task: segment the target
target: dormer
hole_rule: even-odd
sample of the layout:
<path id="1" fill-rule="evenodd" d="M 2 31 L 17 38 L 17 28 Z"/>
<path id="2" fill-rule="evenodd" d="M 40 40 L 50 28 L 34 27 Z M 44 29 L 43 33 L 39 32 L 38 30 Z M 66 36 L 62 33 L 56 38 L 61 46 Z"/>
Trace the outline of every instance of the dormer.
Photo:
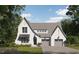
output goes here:
<path id="1" fill-rule="evenodd" d="M 46 29 L 35 29 L 34 31 L 37 33 L 48 33 L 48 30 Z"/>

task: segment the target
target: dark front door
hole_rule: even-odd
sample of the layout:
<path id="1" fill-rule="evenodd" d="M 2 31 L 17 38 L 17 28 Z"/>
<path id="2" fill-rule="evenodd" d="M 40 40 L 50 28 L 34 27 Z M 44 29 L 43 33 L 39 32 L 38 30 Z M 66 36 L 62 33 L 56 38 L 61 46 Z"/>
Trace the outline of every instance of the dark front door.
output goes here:
<path id="1" fill-rule="evenodd" d="M 37 39 L 34 35 L 33 42 L 34 40 L 34 45 L 38 44 L 37 43 Z"/>

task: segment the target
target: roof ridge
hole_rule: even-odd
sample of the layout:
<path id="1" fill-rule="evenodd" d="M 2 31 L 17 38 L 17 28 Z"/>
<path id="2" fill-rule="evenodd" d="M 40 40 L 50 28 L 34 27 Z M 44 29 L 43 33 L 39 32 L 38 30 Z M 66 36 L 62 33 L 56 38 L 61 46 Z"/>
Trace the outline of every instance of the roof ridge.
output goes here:
<path id="1" fill-rule="evenodd" d="M 50 24 L 50 23 L 44 23 L 44 24 Z M 32 23 L 32 22 L 29 22 Z M 40 24 L 40 23 L 37 23 Z M 58 23 L 58 22 L 57 22 Z M 51 23 L 52 24 L 52 23 Z"/>

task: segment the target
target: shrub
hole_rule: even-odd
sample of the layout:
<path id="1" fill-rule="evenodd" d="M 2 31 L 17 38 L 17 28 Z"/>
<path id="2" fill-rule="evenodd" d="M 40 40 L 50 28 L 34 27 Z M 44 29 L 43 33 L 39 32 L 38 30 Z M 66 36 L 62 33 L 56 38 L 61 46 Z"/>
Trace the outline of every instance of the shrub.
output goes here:
<path id="1" fill-rule="evenodd" d="M 75 44 L 76 42 L 74 36 L 68 36 L 66 42 L 66 43 L 71 44 Z"/>
<path id="2" fill-rule="evenodd" d="M 25 46 L 30 47 L 31 47 L 31 44 Z"/>
<path id="3" fill-rule="evenodd" d="M 36 45 L 40 47 L 41 43 L 39 43 Z"/>
<path id="4" fill-rule="evenodd" d="M 9 44 L 7 43 L 3 44 L 0 44 L 0 47 L 9 47 Z"/>
<path id="5" fill-rule="evenodd" d="M 9 43 L 9 47 L 15 47 L 15 43 L 13 42 L 11 43 Z"/>
<path id="6" fill-rule="evenodd" d="M 30 43 L 29 45 L 15 45 L 15 47 L 31 47 Z"/>
<path id="7" fill-rule="evenodd" d="M 67 40 L 65 42 L 66 45 L 70 44 L 68 45 L 73 44 L 79 44 L 79 37 L 77 36 L 73 36 L 69 35 L 71 36 L 67 36 Z"/>
<path id="8" fill-rule="evenodd" d="M 6 47 L 9 47 L 10 45 L 11 44 L 7 43 L 3 45 Z"/>
<path id="9" fill-rule="evenodd" d="M 6 42 L 4 40 L 0 40 L 0 44 L 4 44 Z"/>

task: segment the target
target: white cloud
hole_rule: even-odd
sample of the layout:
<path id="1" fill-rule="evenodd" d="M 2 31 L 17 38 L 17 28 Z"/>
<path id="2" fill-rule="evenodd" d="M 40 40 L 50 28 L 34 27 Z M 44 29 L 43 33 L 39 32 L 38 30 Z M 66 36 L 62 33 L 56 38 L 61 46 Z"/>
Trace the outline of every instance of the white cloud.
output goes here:
<path id="1" fill-rule="evenodd" d="M 58 15 L 62 16 L 66 16 L 66 12 L 69 10 L 67 10 L 68 6 L 65 7 L 67 8 L 57 10 L 56 13 Z"/>
<path id="2" fill-rule="evenodd" d="M 32 16 L 32 14 L 30 13 L 25 13 L 20 15 L 23 17 L 24 19 L 24 17 L 27 18 Z"/>
<path id="3" fill-rule="evenodd" d="M 48 18 L 50 19 L 45 22 L 58 22 L 62 20 L 64 18 L 62 17 L 50 17 L 52 18 Z"/>
<path id="4" fill-rule="evenodd" d="M 69 19 L 71 18 L 67 16 L 66 13 L 68 10 L 67 11 L 68 6 L 65 7 L 67 8 L 57 10 L 56 13 L 58 16 L 56 17 L 50 17 L 49 20 L 45 21 L 48 22 L 59 22 L 64 19 Z M 48 10 L 51 11 L 51 9 Z"/>
<path id="5" fill-rule="evenodd" d="M 62 21 L 60 20 L 71 18 L 67 16 L 65 17 L 59 16 L 61 17 L 50 17 L 49 20 L 46 21 L 46 23 L 58 22 Z"/>
<path id="6" fill-rule="evenodd" d="M 56 14 L 62 16 L 66 16 L 66 12 L 69 10 L 66 9 L 60 9 L 56 11 Z"/>

